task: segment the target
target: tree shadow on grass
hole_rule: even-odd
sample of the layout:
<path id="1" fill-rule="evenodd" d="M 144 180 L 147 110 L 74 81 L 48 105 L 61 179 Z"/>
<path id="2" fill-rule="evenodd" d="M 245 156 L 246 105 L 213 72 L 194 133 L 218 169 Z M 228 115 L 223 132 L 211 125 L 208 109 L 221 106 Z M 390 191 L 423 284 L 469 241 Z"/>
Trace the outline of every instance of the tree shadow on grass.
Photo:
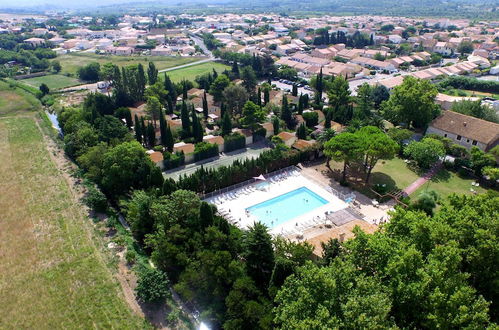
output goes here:
<path id="1" fill-rule="evenodd" d="M 371 175 L 370 181 L 371 185 L 382 184 L 386 184 L 387 191 L 393 190 L 396 189 L 402 189 L 405 187 L 398 187 L 394 179 L 390 176 L 385 173 L 381 172 L 373 172 Z"/>
<path id="2" fill-rule="evenodd" d="M 447 169 L 443 168 L 442 167 L 436 174 L 435 173 L 431 179 L 431 181 L 436 183 L 441 182 L 447 182 L 450 180 L 451 176 L 451 174 Z"/>

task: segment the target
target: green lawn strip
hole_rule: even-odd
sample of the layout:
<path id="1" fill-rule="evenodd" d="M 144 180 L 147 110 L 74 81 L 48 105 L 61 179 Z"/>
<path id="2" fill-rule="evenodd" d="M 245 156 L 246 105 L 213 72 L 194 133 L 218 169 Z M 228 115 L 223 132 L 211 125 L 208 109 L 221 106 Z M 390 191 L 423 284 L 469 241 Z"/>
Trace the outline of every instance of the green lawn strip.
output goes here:
<path id="1" fill-rule="evenodd" d="M 445 169 L 441 169 L 434 177 L 419 188 L 412 194 L 412 198 L 417 198 L 421 193 L 425 191 L 429 191 L 433 190 L 437 192 L 441 198 L 445 198 L 453 193 L 460 194 L 470 194 L 474 193 L 469 189 L 474 189 L 477 193 L 483 193 L 487 191 L 484 188 L 471 185 L 471 182 L 473 182 L 476 180 L 472 178 L 464 178 L 460 176 L 456 173 Z"/>
<path id="2" fill-rule="evenodd" d="M 213 71 L 211 70 L 215 69 L 219 75 L 225 70 L 231 68 L 224 64 L 213 62 L 206 62 L 208 63 L 203 63 L 191 66 L 170 71 L 166 72 L 166 73 L 170 78 L 173 82 L 179 82 L 184 79 L 192 81 L 198 76 Z M 163 73 L 160 73 L 160 77 L 163 78 Z"/>

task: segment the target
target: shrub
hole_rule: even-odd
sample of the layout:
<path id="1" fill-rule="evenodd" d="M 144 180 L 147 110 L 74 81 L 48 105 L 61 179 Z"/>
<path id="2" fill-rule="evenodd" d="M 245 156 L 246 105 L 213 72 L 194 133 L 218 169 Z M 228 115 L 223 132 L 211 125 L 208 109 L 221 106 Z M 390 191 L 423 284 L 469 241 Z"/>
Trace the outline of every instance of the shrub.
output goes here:
<path id="1" fill-rule="evenodd" d="M 154 146 L 153 150 L 158 152 L 162 152 L 163 150 L 163 146 L 159 145 L 155 146 Z"/>
<path id="2" fill-rule="evenodd" d="M 107 200 L 105 195 L 97 188 L 93 185 L 89 185 L 88 187 L 88 191 L 85 197 L 84 198 L 84 203 L 89 207 L 94 210 L 98 212 L 103 212 L 106 210 L 107 206 Z"/>
<path id="3" fill-rule="evenodd" d="M 315 112 L 304 112 L 302 116 L 306 123 L 306 126 L 310 128 L 311 128 L 317 125 L 318 123 L 318 114 Z"/>
<path id="4" fill-rule="evenodd" d="M 139 277 L 136 289 L 136 292 L 139 299 L 144 302 L 158 302 L 161 300 L 166 298 L 169 294 L 168 284 L 168 280 L 166 276 L 162 271 L 155 269 L 146 268 L 139 272 Z"/>
<path id="5" fill-rule="evenodd" d="M 233 134 L 225 136 L 224 139 L 224 148 L 225 152 L 229 152 L 235 150 L 244 148 L 246 144 L 245 142 L 245 138 L 242 134 L 238 133 L 233 133 Z"/>
<path id="6" fill-rule="evenodd" d="M 127 263 L 131 265 L 135 263 L 136 259 L 136 254 L 134 250 L 127 249 L 127 251 L 125 255 L 125 260 L 126 258 Z"/>

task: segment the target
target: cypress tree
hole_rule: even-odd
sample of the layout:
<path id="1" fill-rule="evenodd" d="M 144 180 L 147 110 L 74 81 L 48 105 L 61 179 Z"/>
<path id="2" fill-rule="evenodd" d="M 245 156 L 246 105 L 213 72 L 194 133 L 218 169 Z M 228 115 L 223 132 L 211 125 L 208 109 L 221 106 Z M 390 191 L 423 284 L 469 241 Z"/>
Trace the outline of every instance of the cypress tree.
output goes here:
<path id="1" fill-rule="evenodd" d="M 137 85 L 137 94 L 135 100 L 138 101 L 142 100 L 144 96 L 145 89 L 146 83 L 146 78 L 143 65 L 139 62 L 137 69 L 137 75 L 136 79 Z"/>
<path id="2" fill-rule="evenodd" d="M 268 89 L 265 89 L 264 92 L 264 105 L 268 104 L 268 103 L 270 100 L 270 93 Z"/>
<path id="3" fill-rule="evenodd" d="M 164 146 L 166 146 L 166 135 L 167 125 L 166 121 L 164 117 L 163 111 L 164 110 L 160 109 L 159 119 L 160 133 L 161 144 Z"/>
<path id="4" fill-rule="evenodd" d="M 331 128 L 331 123 L 332 111 L 330 110 L 329 109 L 326 113 L 325 117 L 325 121 L 324 128 L 327 129 Z"/>
<path id="5" fill-rule="evenodd" d="M 185 80 L 183 80 L 182 83 L 182 92 L 183 92 L 182 96 L 183 100 L 185 100 L 189 97 L 188 96 L 187 84 Z"/>
<path id="6" fill-rule="evenodd" d="M 309 107 L 309 96 L 308 94 L 304 94 L 303 97 L 303 108 L 306 109 Z"/>
<path id="7" fill-rule="evenodd" d="M 240 75 L 239 68 L 237 61 L 233 61 L 232 65 L 231 72 L 234 78 L 235 79 L 239 78 Z"/>
<path id="8" fill-rule="evenodd" d="M 323 79 L 322 66 L 318 75 L 317 74 L 316 84 L 315 103 L 318 105 L 322 103 L 323 84 Z"/>
<path id="9" fill-rule="evenodd" d="M 156 68 L 154 63 L 153 62 L 149 62 L 147 74 L 148 74 L 148 77 L 149 85 L 153 85 L 157 81 L 158 77 L 158 71 Z"/>
<path id="10" fill-rule="evenodd" d="M 227 135 L 231 134 L 232 130 L 232 122 L 230 117 L 227 111 L 225 111 L 222 121 L 222 135 Z"/>
<path id="11" fill-rule="evenodd" d="M 298 139 L 306 139 L 307 133 L 307 131 L 304 123 L 301 123 L 297 129 L 296 134 L 296 135 Z"/>
<path id="12" fill-rule="evenodd" d="M 145 123 L 144 117 L 141 117 L 141 128 L 142 140 L 145 145 L 147 142 L 147 127 Z"/>
<path id="13" fill-rule="evenodd" d="M 174 142 L 173 136 L 170 128 L 168 124 L 166 129 L 165 136 L 166 134 L 165 140 L 165 144 L 163 145 L 169 152 L 173 152 Z"/>
<path id="14" fill-rule="evenodd" d="M 173 109 L 176 103 L 177 97 L 177 93 L 174 85 L 171 80 L 169 76 L 165 73 L 164 76 L 164 84 L 165 90 L 169 91 L 168 92 L 168 96 L 171 101 L 173 105 L 172 109 L 171 110 L 172 112 L 170 113 L 173 113 Z"/>
<path id="15" fill-rule="evenodd" d="M 280 122 L 278 118 L 276 117 L 274 117 L 272 122 L 274 131 L 274 135 L 275 135 L 279 134 L 280 128 Z"/>
<path id="16" fill-rule="evenodd" d="M 297 96 L 298 94 L 298 88 L 296 84 L 293 84 L 292 89 L 292 94 L 293 96 Z"/>
<path id="17" fill-rule="evenodd" d="M 133 127 L 132 115 L 131 117 L 131 112 L 127 107 L 127 109 L 124 113 L 125 117 L 125 121 L 128 128 L 131 129 L 132 125 Z"/>
<path id="18" fill-rule="evenodd" d="M 303 112 L 304 107 L 303 102 L 304 102 L 303 98 L 303 94 L 300 94 L 300 96 L 298 102 L 298 106 L 297 111 L 300 116 Z"/>
<path id="19" fill-rule="evenodd" d="M 150 123 L 148 123 L 147 130 L 147 138 L 148 144 L 150 148 L 154 147 L 156 140 L 155 131 L 153 125 Z"/>
<path id="20" fill-rule="evenodd" d="M 218 76 L 218 75 L 217 71 L 213 68 L 213 73 L 212 78 L 213 76 L 213 82 Z"/>
<path id="21" fill-rule="evenodd" d="M 283 95 L 281 113 L 281 119 L 285 121 L 288 127 L 291 128 L 292 124 L 292 114 L 288 104 L 288 101 L 286 95 Z"/>
<path id="22" fill-rule="evenodd" d="M 209 118 L 208 117 L 208 107 L 206 91 L 204 91 L 204 94 L 202 100 L 203 114 L 205 119 Z"/>
<path id="23" fill-rule="evenodd" d="M 182 128 L 186 135 L 190 133 L 190 126 L 189 115 L 187 107 L 187 105 L 185 102 L 183 99 L 181 109 L 181 114 Z"/>
<path id="24" fill-rule="evenodd" d="M 193 108 L 191 112 L 192 124 L 192 132 L 196 143 L 197 142 L 202 142 L 203 140 L 203 129 L 198 117 L 197 117 L 196 113 L 194 109 Z"/>
<path id="25" fill-rule="evenodd" d="M 134 125 L 135 137 L 137 141 L 141 144 L 142 144 L 142 136 L 143 134 L 141 128 L 141 122 L 140 122 L 138 117 L 137 114 L 135 114 L 134 119 Z"/>
<path id="26" fill-rule="evenodd" d="M 262 105 L 262 100 L 261 89 L 262 88 L 258 87 L 257 94 L 257 105 L 261 107 Z"/>

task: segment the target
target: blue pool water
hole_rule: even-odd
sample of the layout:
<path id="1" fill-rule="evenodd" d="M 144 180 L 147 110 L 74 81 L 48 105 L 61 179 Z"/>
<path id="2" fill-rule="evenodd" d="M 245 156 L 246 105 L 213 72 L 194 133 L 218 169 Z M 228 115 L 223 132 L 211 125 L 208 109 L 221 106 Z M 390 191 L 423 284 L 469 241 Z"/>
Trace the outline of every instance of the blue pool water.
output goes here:
<path id="1" fill-rule="evenodd" d="M 271 228 L 275 227 L 289 220 L 311 211 L 328 203 L 328 201 L 312 191 L 305 187 L 302 187 L 258 204 L 251 206 L 246 209 L 250 214 L 254 216 L 262 223 Z"/>

